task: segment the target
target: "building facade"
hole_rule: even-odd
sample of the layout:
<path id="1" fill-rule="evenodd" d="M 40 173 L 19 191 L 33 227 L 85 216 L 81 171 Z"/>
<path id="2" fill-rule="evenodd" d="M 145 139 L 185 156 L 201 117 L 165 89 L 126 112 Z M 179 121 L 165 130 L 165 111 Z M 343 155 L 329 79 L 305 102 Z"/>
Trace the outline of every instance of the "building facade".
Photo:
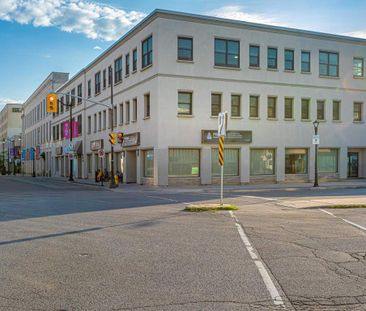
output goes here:
<path id="1" fill-rule="evenodd" d="M 110 144 L 108 140 L 112 121 L 115 132 L 123 132 L 125 138 L 123 145 L 116 144 L 114 157 L 117 170 L 123 173 L 124 182 L 160 185 L 187 184 L 209 184 L 218 182 L 219 170 L 217 162 L 217 116 L 220 111 L 228 111 L 228 129 L 225 146 L 225 178 L 229 183 L 305 181 L 314 180 L 315 149 L 312 140 L 314 132 L 313 121 L 318 119 L 320 139 L 318 158 L 320 178 L 334 180 L 366 176 L 365 102 L 366 94 L 364 71 L 364 60 L 366 56 L 366 40 L 354 38 L 167 11 L 156 10 L 90 64 L 57 89 L 61 103 L 72 103 L 72 113 L 78 130 L 71 144 L 65 137 L 65 124 L 69 119 L 69 109 L 60 104 L 59 112 L 49 117 L 52 135 L 49 155 L 52 160 L 51 171 L 52 176 L 67 176 L 70 170 L 69 153 L 73 153 L 73 174 L 79 178 L 94 178 L 96 169 L 110 169 Z M 113 119 L 110 112 L 112 88 L 113 86 Z M 74 94 L 89 100 L 74 99 L 67 94 Z M 106 151 L 104 159 L 97 156 L 100 149 Z"/>

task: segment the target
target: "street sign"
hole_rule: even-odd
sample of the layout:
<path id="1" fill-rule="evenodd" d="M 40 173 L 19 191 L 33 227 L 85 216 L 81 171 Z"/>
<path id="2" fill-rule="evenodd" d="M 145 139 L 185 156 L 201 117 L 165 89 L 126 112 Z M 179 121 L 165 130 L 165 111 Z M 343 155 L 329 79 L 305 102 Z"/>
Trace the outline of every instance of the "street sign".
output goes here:
<path id="1" fill-rule="evenodd" d="M 313 135 L 313 145 L 319 145 L 320 143 L 320 136 L 318 135 Z"/>
<path id="2" fill-rule="evenodd" d="M 98 152 L 98 157 L 100 158 L 104 158 L 105 157 L 105 153 L 104 149 L 99 149 Z"/>
<path id="3" fill-rule="evenodd" d="M 72 153 L 68 153 L 68 159 L 70 160 L 74 160 L 74 154 Z"/>
<path id="4" fill-rule="evenodd" d="M 222 167 L 224 164 L 224 136 L 220 136 L 219 141 L 218 157 L 219 165 Z"/>
<path id="5" fill-rule="evenodd" d="M 224 112 L 220 112 L 218 115 L 218 136 L 226 136 L 226 113 Z"/>

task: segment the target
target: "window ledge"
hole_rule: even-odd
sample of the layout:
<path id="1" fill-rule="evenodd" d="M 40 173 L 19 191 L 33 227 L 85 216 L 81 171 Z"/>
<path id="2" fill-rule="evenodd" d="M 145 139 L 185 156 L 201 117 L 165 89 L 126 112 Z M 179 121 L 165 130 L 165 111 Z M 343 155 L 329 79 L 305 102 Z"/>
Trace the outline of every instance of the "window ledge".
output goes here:
<path id="1" fill-rule="evenodd" d="M 119 126 L 123 126 L 123 123 L 119 123 Z M 110 128 L 110 127 L 109 126 L 109 128 Z"/>
<path id="2" fill-rule="evenodd" d="M 321 120 L 317 119 L 317 121 L 321 123 L 325 123 L 327 121 L 325 120 Z"/>
<path id="3" fill-rule="evenodd" d="M 241 71 L 241 69 L 242 68 L 238 67 L 222 66 L 214 65 L 214 68 L 217 69 L 226 69 L 230 70 Z"/>
<path id="4" fill-rule="evenodd" d="M 211 119 L 218 119 L 218 116 L 210 116 Z"/>
<path id="5" fill-rule="evenodd" d="M 114 82 L 114 86 L 116 86 L 122 83 L 122 78 L 121 80 L 115 83 Z"/>
<path id="6" fill-rule="evenodd" d="M 364 124 L 364 121 L 356 121 L 358 120 L 355 121 L 354 119 L 353 123 L 356 124 Z"/>
<path id="7" fill-rule="evenodd" d="M 302 122 L 312 122 L 312 120 L 308 119 L 301 119 Z"/>
<path id="8" fill-rule="evenodd" d="M 186 114 L 188 115 L 181 114 L 177 114 L 177 117 L 180 118 L 193 118 L 194 116 L 195 115 L 190 115 Z"/>
<path id="9" fill-rule="evenodd" d="M 319 75 L 319 78 L 331 79 L 335 80 L 339 80 L 340 79 L 339 76 L 329 76 Z"/>
<path id="10" fill-rule="evenodd" d="M 262 118 L 258 117 L 249 117 L 249 120 L 259 120 Z"/>
<path id="11" fill-rule="evenodd" d="M 284 118 L 284 121 L 295 121 L 295 119 L 293 118 Z"/>
<path id="12" fill-rule="evenodd" d="M 312 73 L 310 72 L 303 72 L 302 70 L 301 74 L 310 75 Z"/>
<path id="13" fill-rule="evenodd" d="M 127 78 L 131 75 L 129 74 L 127 74 L 123 77 Z"/>
<path id="14" fill-rule="evenodd" d="M 125 125 L 129 125 L 131 123 L 129 122 L 125 122 Z"/>
<path id="15" fill-rule="evenodd" d="M 146 116 L 142 119 L 145 120 L 151 119 L 150 118 L 150 116 Z"/>
<path id="16" fill-rule="evenodd" d="M 286 70 L 285 68 L 284 72 L 287 73 L 296 73 L 296 71 L 294 70 Z"/>
<path id="17" fill-rule="evenodd" d="M 132 74 L 135 74 L 137 72 L 137 68 L 136 70 L 134 70 L 133 69 Z"/>
<path id="18" fill-rule="evenodd" d="M 140 70 L 142 72 L 152 67 L 153 65 L 154 64 L 150 64 L 144 67 Z"/>
<path id="19" fill-rule="evenodd" d="M 278 121 L 278 118 L 274 118 L 268 117 L 267 120 L 270 121 Z"/>
<path id="20" fill-rule="evenodd" d="M 185 63 L 194 64 L 194 61 L 193 60 L 189 60 L 177 59 L 177 62 L 180 63 Z"/>
<path id="21" fill-rule="evenodd" d="M 243 119 L 243 117 L 239 116 L 231 116 L 230 119 Z"/>
<path id="22" fill-rule="evenodd" d="M 342 123 L 342 121 L 340 120 L 332 120 L 333 123 Z"/>
<path id="23" fill-rule="evenodd" d="M 247 68 L 257 70 L 261 70 L 261 67 L 257 66 L 259 67 L 255 66 L 250 66 Z"/>
<path id="24" fill-rule="evenodd" d="M 96 93 L 95 92 L 94 97 L 96 97 L 102 93 L 100 92 Z"/>
<path id="25" fill-rule="evenodd" d="M 278 72 L 278 69 L 276 68 L 267 68 L 267 72 L 268 71 Z"/>
<path id="26" fill-rule="evenodd" d="M 364 76 L 353 76 L 354 79 L 360 80 L 364 80 Z"/>
<path id="27" fill-rule="evenodd" d="M 138 121 L 136 120 L 132 120 L 132 123 L 136 123 Z"/>

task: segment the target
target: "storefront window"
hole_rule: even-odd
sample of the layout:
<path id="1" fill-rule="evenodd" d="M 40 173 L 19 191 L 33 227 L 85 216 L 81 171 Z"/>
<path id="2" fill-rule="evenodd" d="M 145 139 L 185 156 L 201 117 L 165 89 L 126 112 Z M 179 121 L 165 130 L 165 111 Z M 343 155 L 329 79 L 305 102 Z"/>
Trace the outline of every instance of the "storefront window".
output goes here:
<path id="1" fill-rule="evenodd" d="M 153 177 L 154 175 L 154 151 L 152 150 L 146 150 L 148 151 L 144 151 L 144 176 L 147 177 Z"/>
<path id="2" fill-rule="evenodd" d="M 338 150 L 336 149 L 319 149 L 318 154 L 318 168 L 319 172 L 324 173 L 337 173 L 338 171 Z"/>
<path id="3" fill-rule="evenodd" d="M 89 174 L 92 173 L 92 156 L 93 155 L 89 154 L 88 153 L 87 158 L 88 172 Z"/>
<path id="4" fill-rule="evenodd" d="M 172 177 L 176 176 L 183 177 L 198 177 L 200 172 L 199 171 L 200 163 L 199 159 L 200 153 L 198 149 L 169 149 L 169 176 Z"/>
<path id="5" fill-rule="evenodd" d="M 273 149 L 252 149 L 251 152 L 250 167 L 251 175 L 274 175 L 275 171 L 275 150 Z"/>
<path id="6" fill-rule="evenodd" d="M 285 160 L 285 173 L 288 174 L 306 174 L 307 172 L 307 149 L 286 149 Z"/>
<path id="7" fill-rule="evenodd" d="M 238 176 L 239 174 L 239 149 L 224 149 L 224 175 L 227 176 Z M 217 176 L 221 175 L 221 167 L 218 163 L 218 149 L 216 149 L 218 148 L 212 149 L 211 164 L 212 162 L 212 174 L 213 176 Z"/>

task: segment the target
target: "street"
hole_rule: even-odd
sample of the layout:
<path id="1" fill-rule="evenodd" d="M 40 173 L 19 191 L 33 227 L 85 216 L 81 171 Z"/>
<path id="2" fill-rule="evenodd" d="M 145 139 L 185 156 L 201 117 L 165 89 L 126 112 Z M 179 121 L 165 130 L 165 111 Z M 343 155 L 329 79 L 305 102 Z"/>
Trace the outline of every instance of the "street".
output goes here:
<path id="1" fill-rule="evenodd" d="M 219 197 L 218 187 L 176 188 L 163 188 L 132 185 L 123 185 L 117 190 L 44 178 L 0 176 L 0 310 L 64 310 L 273 310 L 366 310 L 366 209 L 333 209 L 315 206 L 307 207 L 305 203 L 348 198 L 355 200 L 366 195 L 366 188 L 322 189 L 317 190 L 281 188 L 271 190 L 229 186 L 225 193 L 225 200 L 240 207 L 236 212 L 190 213 L 182 211 L 188 202 L 216 202 Z"/>

